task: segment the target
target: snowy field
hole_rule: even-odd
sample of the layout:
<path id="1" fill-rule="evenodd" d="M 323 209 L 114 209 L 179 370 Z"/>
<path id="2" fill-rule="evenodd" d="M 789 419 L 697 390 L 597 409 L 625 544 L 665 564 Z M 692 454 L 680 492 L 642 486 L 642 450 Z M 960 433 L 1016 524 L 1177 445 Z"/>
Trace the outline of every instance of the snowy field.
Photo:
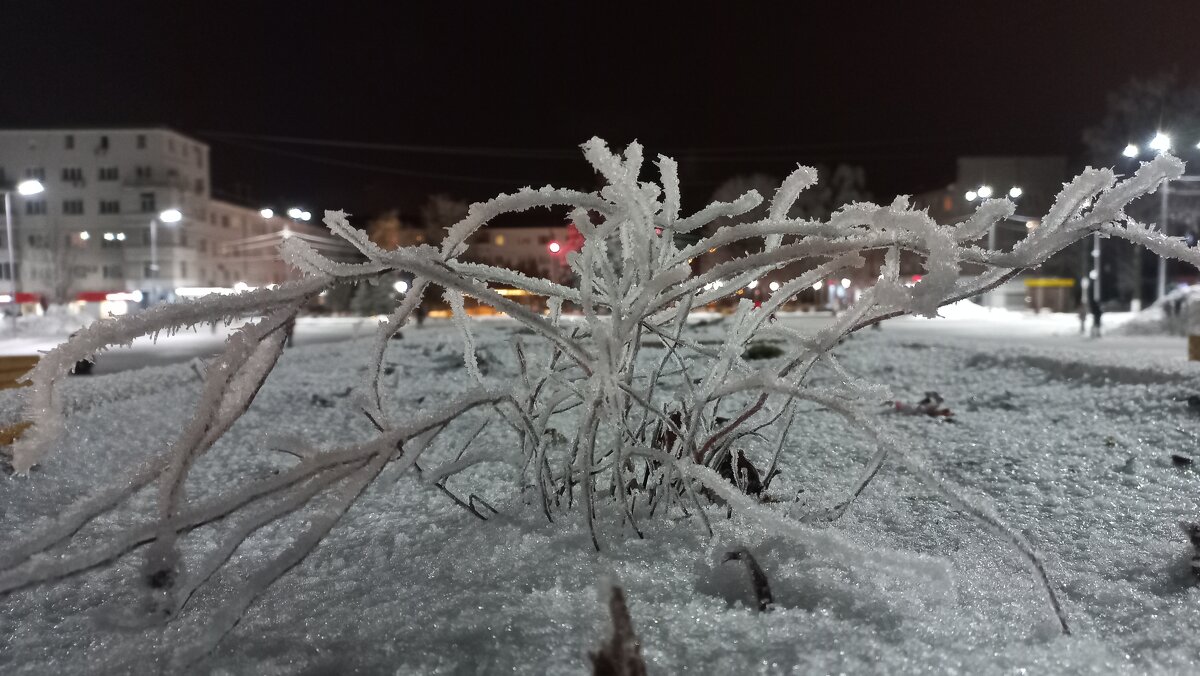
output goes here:
<path id="1" fill-rule="evenodd" d="M 1179 521 L 1200 519 L 1200 473 L 1172 464 L 1171 454 L 1195 452 L 1200 416 L 1185 400 L 1200 391 L 1200 366 L 1186 362 L 1183 338 L 1081 338 L 1073 316 L 890 321 L 879 331 L 863 330 L 835 350 L 852 375 L 889 385 L 896 401 L 917 402 L 928 390 L 942 394 L 954 421 L 897 415 L 892 401 L 879 401 L 878 421 L 912 441 L 931 470 L 989 504 L 1041 551 L 1074 632 L 1064 637 L 1025 565 L 1012 549 L 890 464 L 835 526 L 822 530 L 767 527 L 717 506 L 707 508 L 717 536 L 709 540 L 697 521 L 676 513 L 643 521 L 645 539 L 617 527 L 621 519 L 601 502 L 598 520 L 604 551 L 593 552 L 580 510 L 562 511 L 553 523 L 518 494 L 515 434 L 496 424 L 483 431 L 480 444 L 497 458 L 449 480 L 458 495 L 477 494 L 500 511 L 482 522 L 412 475 L 384 475 L 367 490 L 314 553 L 256 600 L 230 634 L 189 670 L 207 674 L 405 674 L 588 673 L 587 651 L 597 649 L 611 631 L 601 581 L 621 584 L 651 673 L 1198 673 L 1200 660 L 1191 632 L 1200 622 L 1200 602 Z M 163 629 L 146 620 L 138 554 L 69 579 L 25 588 L 0 598 L 0 674 L 176 673 L 174 659 L 198 643 L 209 621 L 267 555 L 285 546 L 312 509 L 287 518 L 248 540 L 178 622 Z M 34 523 L 164 447 L 181 428 L 200 387 L 196 369 L 184 363 L 69 381 L 69 428 L 56 453 L 27 478 L 0 481 L 0 542 L 12 542 Z M 195 468 L 188 498 L 292 466 L 296 459 L 273 450 L 282 431 L 327 445 L 371 437 L 373 430 L 349 394 L 363 376 L 366 339 L 289 349 L 250 410 Z M 840 499 L 874 447 L 828 412 L 810 406 L 795 420 L 767 511 L 797 522 Z M 432 323 L 390 343 L 385 379 L 394 411 L 407 412 L 467 387 L 459 339 L 446 324 Z M 501 321 L 479 330 L 481 362 L 489 380 L 518 377 L 511 343 L 532 338 Z M 741 545 L 754 552 L 769 578 L 776 609 L 755 611 L 746 567 L 722 557 Z M 185 541 L 185 567 L 215 545 L 224 523 L 194 531 Z M 86 527 L 92 539 L 146 515 L 154 496 L 141 496 L 142 513 L 107 516 Z M 0 392 L 0 418 L 9 423 L 17 417 L 17 393 Z M 761 468 L 771 450 L 753 439 L 745 449 Z M 780 319 L 799 327 L 828 320 L 801 316 Z M 461 438 L 475 423 L 458 424 Z"/>

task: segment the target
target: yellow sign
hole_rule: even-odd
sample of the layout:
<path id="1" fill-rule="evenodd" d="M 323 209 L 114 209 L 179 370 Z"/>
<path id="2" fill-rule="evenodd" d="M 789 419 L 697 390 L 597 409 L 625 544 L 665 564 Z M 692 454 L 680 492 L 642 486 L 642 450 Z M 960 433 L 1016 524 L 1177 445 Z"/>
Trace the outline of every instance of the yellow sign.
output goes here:
<path id="1" fill-rule="evenodd" d="M 1024 282 L 1026 287 L 1059 288 L 1068 288 L 1075 286 L 1075 280 L 1071 278 L 1027 278 Z"/>

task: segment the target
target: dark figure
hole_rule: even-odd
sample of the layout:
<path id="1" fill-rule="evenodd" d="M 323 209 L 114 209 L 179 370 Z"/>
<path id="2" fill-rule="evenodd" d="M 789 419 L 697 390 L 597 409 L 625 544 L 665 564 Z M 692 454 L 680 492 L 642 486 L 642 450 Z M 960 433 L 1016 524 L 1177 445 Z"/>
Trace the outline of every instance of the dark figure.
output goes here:
<path id="1" fill-rule="evenodd" d="M 418 328 L 419 327 L 423 326 L 426 314 L 426 311 L 423 305 L 418 305 L 415 311 Z"/>
<path id="2" fill-rule="evenodd" d="M 1101 319 L 1103 311 L 1100 302 L 1094 295 L 1090 295 L 1088 301 L 1090 311 L 1092 315 L 1093 321 L 1091 332 L 1092 337 L 1097 338 L 1101 337 Z"/>

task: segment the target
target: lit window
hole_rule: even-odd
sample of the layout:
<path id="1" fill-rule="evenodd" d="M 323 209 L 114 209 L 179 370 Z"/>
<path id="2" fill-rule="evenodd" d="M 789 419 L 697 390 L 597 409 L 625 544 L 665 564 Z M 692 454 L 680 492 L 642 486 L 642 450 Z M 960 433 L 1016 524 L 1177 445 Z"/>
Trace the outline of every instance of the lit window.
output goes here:
<path id="1" fill-rule="evenodd" d="M 494 244 L 498 246 L 503 246 L 505 243 L 505 239 L 504 235 L 499 235 L 499 234 L 494 237 Z"/>

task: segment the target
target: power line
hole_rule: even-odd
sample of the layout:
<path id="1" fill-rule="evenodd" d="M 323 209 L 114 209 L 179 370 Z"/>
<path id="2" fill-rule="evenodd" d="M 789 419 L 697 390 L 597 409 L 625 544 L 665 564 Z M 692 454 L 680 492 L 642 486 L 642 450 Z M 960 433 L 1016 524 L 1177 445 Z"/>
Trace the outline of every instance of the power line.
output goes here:
<path id="1" fill-rule="evenodd" d="M 535 181 L 428 172 L 404 169 L 391 166 L 357 162 L 285 150 L 240 141 L 220 140 L 225 144 L 271 154 L 314 163 L 353 169 L 404 176 L 412 178 L 505 185 L 512 187 L 519 186 L 535 185 L 540 182 Z"/>
<path id="2" fill-rule="evenodd" d="M 908 157 L 927 153 L 930 146 L 974 140 L 974 138 L 938 136 L 783 145 L 733 146 L 685 146 L 664 148 L 662 152 L 691 160 L 710 161 L 761 161 L 768 160 L 795 161 L 801 155 L 822 151 L 838 154 L 864 156 L 861 150 L 910 146 L 922 146 L 918 150 L 905 154 L 880 154 L 880 158 Z M 223 140 L 251 140 L 269 143 L 390 152 L 452 156 L 466 156 L 501 159 L 580 160 L 581 154 L 577 148 L 559 150 L 544 148 L 459 146 L 406 144 L 243 133 L 212 130 L 203 130 L 200 135 Z M 1002 139 L 1009 142 L 1016 140 L 1038 140 L 1036 135 L 1011 135 Z"/>

